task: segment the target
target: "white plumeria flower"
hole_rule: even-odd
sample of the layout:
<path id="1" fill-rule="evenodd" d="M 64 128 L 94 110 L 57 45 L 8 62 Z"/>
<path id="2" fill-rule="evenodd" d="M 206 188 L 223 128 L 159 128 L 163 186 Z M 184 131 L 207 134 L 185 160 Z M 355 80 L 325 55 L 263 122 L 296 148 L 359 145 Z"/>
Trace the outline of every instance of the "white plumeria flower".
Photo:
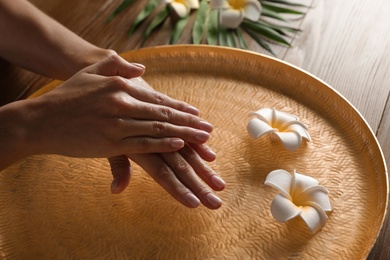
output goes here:
<path id="1" fill-rule="evenodd" d="M 297 173 L 295 170 L 292 176 L 286 170 L 279 169 L 269 173 L 264 183 L 279 190 L 280 194 L 275 197 L 271 205 L 271 213 L 276 220 L 283 223 L 298 216 L 300 216 L 305 222 L 313 234 L 314 234 L 322 228 L 324 227 L 328 218 L 326 212 L 332 211 L 327 189 L 319 185 L 318 181 L 314 178 Z"/>
<path id="2" fill-rule="evenodd" d="M 170 4 L 179 17 L 185 17 L 190 13 L 191 9 L 198 9 L 199 7 L 199 0 L 165 0 L 163 1 L 167 4 Z"/>
<path id="3" fill-rule="evenodd" d="M 247 126 L 247 131 L 251 137 L 256 138 L 266 134 L 271 134 L 271 137 L 277 137 L 283 144 L 286 148 L 290 150 L 294 150 L 298 149 L 302 142 L 302 139 L 306 139 L 306 141 L 310 142 L 311 138 L 308 132 L 308 128 L 304 123 L 300 122 L 298 117 L 287 113 L 268 108 L 264 108 L 254 112 L 252 112 L 248 115 L 253 116 L 257 116 L 250 120 Z"/>
<path id="4" fill-rule="evenodd" d="M 210 0 L 210 5 L 212 9 L 221 9 L 220 18 L 220 24 L 228 28 L 237 28 L 242 22 L 244 18 L 246 18 L 252 21 L 257 21 L 260 17 L 261 12 L 262 8 L 259 0 Z"/>

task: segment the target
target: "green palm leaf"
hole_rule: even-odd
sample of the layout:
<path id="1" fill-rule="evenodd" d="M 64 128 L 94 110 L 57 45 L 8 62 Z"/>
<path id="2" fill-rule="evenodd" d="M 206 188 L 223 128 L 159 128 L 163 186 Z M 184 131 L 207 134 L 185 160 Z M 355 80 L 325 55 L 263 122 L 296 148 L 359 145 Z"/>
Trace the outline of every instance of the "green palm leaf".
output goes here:
<path id="1" fill-rule="evenodd" d="M 267 9 L 276 13 L 284 13 L 289 14 L 300 15 L 304 14 L 303 12 L 296 10 L 288 8 L 283 8 L 285 7 L 277 6 L 263 3 L 262 6 L 263 8 Z"/>
<path id="2" fill-rule="evenodd" d="M 263 1 L 260 1 L 262 5 L 263 4 L 268 2 L 272 3 L 281 4 L 289 6 L 302 7 L 307 7 L 306 5 L 294 3 L 288 1 L 282 0 L 267 0 Z"/>
<path id="3" fill-rule="evenodd" d="M 196 16 L 191 31 L 191 43 L 198 44 L 204 42 L 211 45 L 220 45 L 232 47 L 238 47 L 246 50 L 248 47 L 242 32 L 244 31 L 261 46 L 272 54 L 274 54 L 269 44 L 269 42 L 290 47 L 289 38 L 292 34 L 297 33 L 301 30 L 285 25 L 290 21 L 283 15 L 305 15 L 301 8 L 304 7 L 309 8 L 309 6 L 297 3 L 289 2 L 291 0 L 258 0 L 262 6 L 261 18 L 257 21 L 252 21 L 245 19 L 238 28 L 234 29 L 226 28 L 219 23 L 219 18 L 220 10 L 211 10 L 209 0 L 199 0 L 199 7 L 196 11 Z M 129 38 L 141 24 L 146 20 L 150 21 L 144 33 L 144 39 L 146 39 L 169 18 L 172 12 L 170 4 L 164 3 L 160 0 L 148 0 L 146 5 L 143 10 L 139 13 L 128 31 Z M 188 26 L 190 16 L 176 20 L 172 25 L 170 39 L 170 44 L 177 43 L 184 31 Z M 135 2 L 135 0 L 123 0 L 121 3 L 108 18 L 106 22 L 110 21 L 125 9 Z M 283 23 L 277 22 L 282 21 Z"/>
<path id="4" fill-rule="evenodd" d="M 155 10 L 160 3 L 160 1 L 158 0 L 150 0 L 146 6 L 144 8 L 138 15 L 136 18 L 136 19 L 130 28 L 128 32 L 128 37 L 130 37 L 134 32 L 139 25 Z"/>
<path id="5" fill-rule="evenodd" d="M 217 45 L 218 43 L 218 11 L 216 10 L 211 10 L 209 14 L 208 26 L 207 35 L 207 43 L 211 45 Z"/>
<path id="6" fill-rule="evenodd" d="M 270 17 L 271 18 L 285 22 L 287 22 L 287 20 L 282 16 L 278 13 L 272 10 L 267 8 L 268 7 L 263 7 L 261 13 L 262 16 Z"/>
<path id="7" fill-rule="evenodd" d="M 236 29 L 237 38 L 241 48 L 244 49 L 248 49 L 247 44 L 242 33 L 242 30 L 239 28 Z"/>
<path id="8" fill-rule="evenodd" d="M 145 36 L 145 39 L 149 37 L 152 32 L 160 25 L 165 21 L 169 14 L 169 12 L 168 8 L 163 8 L 153 19 L 149 25 L 146 29 L 144 36 Z"/>
<path id="9" fill-rule="evenodd" d="M 174 25 L 172 31 L 170 42 L 170 44 L 174 44 L 178 41 L 184 30 L 188 22 L 189 18 L 189 16 L 186 16 L 186 17 L 179 19 Z"/>
<path id="10" fill-rule="evenodd" d="M 285 46 L 290 46 L 290 43 L 283 38 L 282 35 L 275 30 L 269 27 L 257 22 L 253 22 L 245 19 L 241 25 L 244 29 L 247 28 L 258 33 L 271 40 L 280 44 L 287 45 Z"/>
<path id="11" fill-rule="evenodd" d="M 194 22 L 192 33 L 192 42 L 195 44 L 199 44 L 203 41 L 202 40 L 206 33 L 207 28 L 208 8 L 208 4 L 207 0 L 201 0 L 200 4 L 195 21 Z"/>
<path id="12" fill-rule="evenodd" d="M 273 29 L 279 33 L 280 34 L 286 36 L 287 34 L 287 32 L 294 33 L 300 32 L 301 31 L 300 29 L 287 26 L 272 24 L 264 20 L 259 20 L 256 22 L 262 25 Z"/>
<path id="13" fill-rule="evenodd" d="M 263 48 L 268 51 L 273 55 L 275 56 L 275 54 L 272 50 L 270 46 L 256 34 L 257 33 L 248 28 L 244 28 L 245 32 L 253 39 Z"/>

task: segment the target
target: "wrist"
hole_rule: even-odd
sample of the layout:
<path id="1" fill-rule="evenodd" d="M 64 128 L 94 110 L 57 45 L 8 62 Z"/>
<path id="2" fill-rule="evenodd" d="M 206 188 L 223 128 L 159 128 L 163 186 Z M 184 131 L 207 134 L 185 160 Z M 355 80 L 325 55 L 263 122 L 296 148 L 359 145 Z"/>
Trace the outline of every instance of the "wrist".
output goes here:
<path id="1" fill-rule="evenodd" d="M 0 108 L 0 171 L 13 163 L 25 157 L 36 153 L 36 148 L 30 135 L 28 119 L 28 111 L 24 107 L 24 101 L 17 101 L 4 106 Z"/>
<path id="2" fill-rule="evenodd" d="M 97 63 L 113 55 L 114 55 L 118 54 L 114 51 L 109 49 L 106 49 L 95 47 L 93 48 L 92 48 L 90 52 L 85 53 L 85 55 L 80 57 L 81 58 L 80 62 L 80 66 L 79 70 L 90 65 Z"/>
<path id="3" fill-rule="evenodd" d="M 85 48 L 89 50 L 87 51 L 78 51 L 72 55 L 67 54 L 66 56 L 73 56 L 73 62 L 68 62 L 69 66 L 66 71 L 67 71 L 67 75 L 66 76 L 60 79 L 67 79 L 69 78 L 82 69 L 86 67 L 99 62 L 113 55 L 114 55 L 118 54 L 114 51 L 109 49 L 105 49 L 94 46 L 89 47 L 91 48 Z M 80 53 L 84 53 L 81 56 Z"/>

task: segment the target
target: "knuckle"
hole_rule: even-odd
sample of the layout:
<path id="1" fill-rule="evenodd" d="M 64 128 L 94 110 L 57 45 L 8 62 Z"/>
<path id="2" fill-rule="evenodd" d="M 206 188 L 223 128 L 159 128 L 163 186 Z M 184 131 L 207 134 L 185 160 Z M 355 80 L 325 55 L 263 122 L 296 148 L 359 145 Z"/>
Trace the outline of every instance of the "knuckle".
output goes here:
<path id="1" fill-rule="evenodd" d="M 148 104 L 144 104 L 143 103 L 142 108 L 145 112 L 148 116 L 149 115 L 153 116 L 153 119 L 157 113 L 158 115 L 158 110 L 156 106 Z"/>
<path id="2" fill-rule="evenodd" d="M 129 113 L 137 110 L 138 106 L 137 102 L 136 102 L 133 100 L 126 99 L 123 103 L 124 103 L 126 114 L 130 114 Z"/>
<path id="3" fill-rule="evenodd" d="M 181 111 L 187 111 L 187 109 L 189 105 L 186 103 L 182 101 L 179 101 L 177 105 L 178 109 Z"/>
<path id="4" fill-rule="evenodd" d="M 127 88 L 128 84 L 125 82 L 124 78 L 123 78 L 119 76 L 114 76 L 110 77 L 110 79 L 111 87 L 115 87 L 119 89 L 119 90 L 123 90 L 123 89 Z"/>
<path id="5" fill-rule="evenodd" d="M 154 94 L 155 103 L 158 104 L 162 105 L 165 104 L 167 99 L 165 95 L 159 92 L 155 91 L 154 92 L 153 90 Z"/>
<path id="6" fill-rule="evenodd" d="M 205 196 L 209 193 L 211 193 L 210 189 L 208 187 L 203 184 L 199 186 L 196 190 L 196 194 L 203 195 Z"/>
<path id="7" fill-rule="evenodd" d="M 107 97 L 105 104 L 109 106 L 109 110 L 113 116 L 117 117 L 127 113 L 126 111 L 133 110 L 135 105 L 127 101 L 125 96 L 118 93 L 113 93 Z"/>
<path id="8" fill-rule="evenodd" d="M 197 154 L 189 145 L 185 145 L 185 147 L 183 147 L 180 151 L 181 155 L 188 160 L 191 159 L 197 158 Z"/>
<path id="9" fill-rule="evenodd" d="M 146 152 L 150 150 L 151 146 L 152 146 L 151 141 L 149 138 L 140 138 L 138 141 L 138 146 L 141 151 Z"/>
<path id="10" fill-rule="evenodd" d="M 199 123 L 198 117 L 197 119 L 195 116 L 190 116 L 189 121 L 188 119 L 188 123 L 190 127 L 194 127 L 194 128 L 198 127 Z"/>
<path id="11" fill-rule="evenodd" d="M 171 108 L 167 107 L 162 107 L 160 111 L 162 117 L 165 121 L 169 121 L 171 120 L 173 116 L 173 112 Z"/>
<path id="12" fill-rule="evenodd" d="M 166 133 L 167 129 L 167 124 L 165 122 L 155 121 L 152 124 L 152 131 L 155 135 L 159 136 L 163 136 Z"/>
<path id="13" fill-rule="evenodd" d="M 159 179 L 166 179 L 170 178 L 170 177 L 172 174 L 171 169 L 167 166 L 166 165 L 162 165 L 157 171 L 156 173 L 156 177 Z"/>
<path id="14" fill-rule="evenodd" d="M 183 173 L 187 173 L 192 171 L 192 167 L 182 158 L 178 158 L 177 163 L 175 166 L 175 171 L 178 172 Z"/>
<path id="15" fill-rule="evenodd" d="M 112 118 L 114 119 L 110 120 L 110 124 L 111 128 L 116 129 L 122 129 L 124 125 L 124 120 L 122 118 L 116 117 L 117 118 Z"/>

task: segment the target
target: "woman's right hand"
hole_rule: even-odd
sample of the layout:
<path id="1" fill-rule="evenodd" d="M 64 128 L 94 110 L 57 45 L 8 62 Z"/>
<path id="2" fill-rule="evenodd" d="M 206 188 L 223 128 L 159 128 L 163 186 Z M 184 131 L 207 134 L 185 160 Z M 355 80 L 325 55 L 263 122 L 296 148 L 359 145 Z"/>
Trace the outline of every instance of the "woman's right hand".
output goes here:
<path id="1" fill-rule="evenodd" d="M 160 153 L 176 151 L 184 147 L 184 143 L 200 144 L 204 143 L 209 139 L 212 125 L 198 117 L 199 113 L 197 109 L 184 102 L 173 99 L 148 87 L 141 77 L 145 69 L 141 65 L 129 63 L 118 56 L 114 55 L 103 61 L 83 69 L 57 88 L 50 92 L 37 98 L 29 100 L 28 111 L 25 111 L 28 116 L 29 125 L 28 132 L 29 142 L 35 149 L 32 153 L 52 153 L 75 157 L 110 157 L 123 154 Z"/>

